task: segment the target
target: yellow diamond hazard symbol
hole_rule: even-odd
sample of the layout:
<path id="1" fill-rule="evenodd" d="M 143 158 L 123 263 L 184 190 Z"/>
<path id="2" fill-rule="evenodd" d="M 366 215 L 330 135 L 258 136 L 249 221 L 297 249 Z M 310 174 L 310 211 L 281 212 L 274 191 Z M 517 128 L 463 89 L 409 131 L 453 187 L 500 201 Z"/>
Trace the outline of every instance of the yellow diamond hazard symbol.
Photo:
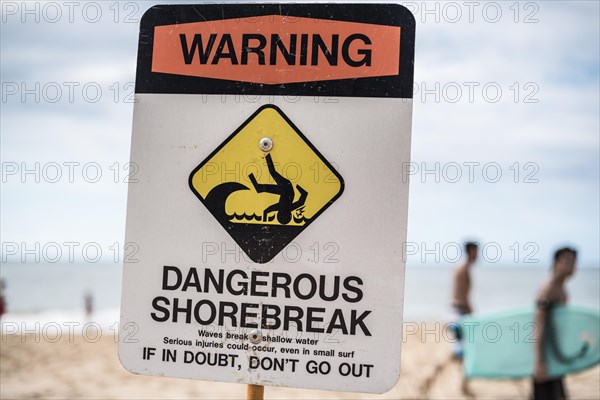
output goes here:
<path id="1" fill-rule="evenodd" d="M 191 173 L 189 181 L 190 187 L 194 193 L 249 257 L 257 263 L 265 263 L 273 258 L 342 194 L 345 185 L 341 176 L 277 106 L 267 105 L 259 109 L 231 135 Z"/>

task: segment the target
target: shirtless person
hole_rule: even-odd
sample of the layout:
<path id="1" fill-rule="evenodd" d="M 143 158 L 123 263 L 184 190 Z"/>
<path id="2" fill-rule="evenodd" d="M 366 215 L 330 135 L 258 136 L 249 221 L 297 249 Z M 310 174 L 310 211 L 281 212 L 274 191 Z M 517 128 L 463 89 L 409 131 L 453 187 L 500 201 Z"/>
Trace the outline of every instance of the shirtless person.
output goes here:
<path id="1" fill-rule="evenodd" d="M 566 280 L 574 273 L 576 258 L 576 250 L 566 247 L 556 251 L 554 255 L 554 262 L 552 267 L 551 276 L 547 282 L 543 285 L 538 293 L 536 301 L 535 325 L 536 323 L 535 360 L 533 382 L 533 399 L 557 400 L 566 398 L 562 377 L 549 377 L 545 360 L 544 349 L 544 344 L 549 336 L 552 308 L 557 305 L 564 305 L 567 301 L 567 295 L 564 285 Z"/>
<path id="2" fill-rule="evenodd" d="M 470 270 L 476 261 L 478 256 L 478 244 L 470 241 L 465 244 L 465 251 L 467 256 L 465 262 L 455 269 L 453 280 L 452 319 L 453 324 L 452 329 L 454 333 L 456 341 L 454 345 L 453 356 L 457 359 L 462 359 L 463 348 L 462 347 L 462 332 L 459 325 L 460 321 L 464 315 L 471 314 L 473 310 L 471 304 L 469 295 L 471 286 Z"/>

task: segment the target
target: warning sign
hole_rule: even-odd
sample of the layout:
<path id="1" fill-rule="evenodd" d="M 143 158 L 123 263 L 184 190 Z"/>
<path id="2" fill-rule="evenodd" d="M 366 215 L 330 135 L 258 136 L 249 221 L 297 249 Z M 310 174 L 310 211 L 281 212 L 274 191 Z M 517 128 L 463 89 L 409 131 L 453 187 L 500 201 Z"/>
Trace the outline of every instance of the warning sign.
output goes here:
<path id="1" fill-rule="evenodd" d="M 252 260 L 259 263 L 268 262 L 287 245 L 343 193 L 343 178 L 283 113 L 279 108 L 273 105 L 267 105 L 262 107 L 238 128 L 230 137 L 193 171 L 190 177 L 190 187 L 200 200 Z M 229 171 L 238 171 L 242 174 L 230 174 Z"/>
<path id="2" fill-rule="evenodd" d="M 287 15 L 267 15 L 260 18 L 252 17 L 159 26 L 155 27 L 152 71 L 191 76 L 206 77 L 272 84 L 398 75 L 400 27 L 313 18 L 305 18 Z M 261 30 L 256 29 L 258 22 Z"/>
<path id="3" fill-rule="evenodd" d="M 415 21 L 408 10 L 396 4 L 245 4 L 160 5 L 150 8 L 141 18 L 130 160 L 137 172 L 128 189 L 119 348 L 119 360 L 128 371 L 140 374 L 217 381 L 382 394 L 394 387 L 400 376 L 405 249 L 408 207 L 408 183 L 402 169 L 410 161 Z"/>

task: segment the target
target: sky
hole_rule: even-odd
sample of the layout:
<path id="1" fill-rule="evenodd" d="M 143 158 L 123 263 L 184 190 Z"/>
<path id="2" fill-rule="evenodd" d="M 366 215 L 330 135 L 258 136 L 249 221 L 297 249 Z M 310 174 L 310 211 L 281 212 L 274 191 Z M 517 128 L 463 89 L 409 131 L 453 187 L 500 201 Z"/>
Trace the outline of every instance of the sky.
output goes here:
<path id="1" fill-rule="evenodd" d="M 415 85 L 412 142 L 412 163 L 405 167 L 410 186 L 407 256 L 408 265 L 454 264 L 461 255 L 460 246 L 467 239 L 481 243 L 483 264 L 548 267 L 553 250 L 562 245 L 574 245 L 579 251 L 579 266 L 597 268 L 600 264 L 599 165 L 600 155 L 600 79 L 600 11 L 598 2 L 402 2 L 416 17 Z M 2 263 L 39 262 L 121 262 L 125 227 L 127 184 L 139 19 L 154 2 L 6 2 L 1 2 L 1 75 L 2 87 L 0 137 L 2 170 L 0 195 Z"/>

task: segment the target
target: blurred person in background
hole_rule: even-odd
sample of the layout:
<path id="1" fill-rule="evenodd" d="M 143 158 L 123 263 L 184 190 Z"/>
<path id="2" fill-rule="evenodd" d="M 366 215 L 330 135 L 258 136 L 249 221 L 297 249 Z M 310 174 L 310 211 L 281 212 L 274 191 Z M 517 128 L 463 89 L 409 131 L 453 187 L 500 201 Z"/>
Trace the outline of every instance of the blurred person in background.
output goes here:
<path id="1" fill-rule="evenodd" d="M 565 281 L 574 274 L 577 254 L 575 249 L 564 247 L 555 252 L 550 278 L 545 282 L 537 294 L 535 318 L 536 327 L 535 346 L 535 361 L 533 375 L 533 391 L 532 396 L 534 400 L 560 400 L 567 399 L 562 376 L 554 377 L 549 376 L 545 358 L 544 348 L 554 333 L 552 325 L 552 312 L 554 307 L 566 304 L 568 296 L 565 287 Z"/>
<path id="2" fill-rule="evenodd" d="M 0 280 L 0 320 L 2 316 L 2 315 L 6 313 L 7 309 L 5 297 L 4 293 L 6 285 L 5 286 L 5 282 L 2 278 L 2 280 Z"/>
<path id="3" fill-rule="evenodd" d="M 90 318 L 92 316 L 93 310 L 93 296 L 91 291 L 87 291 L 84 295 L 84 304 L 85 314 L 86 318 Z"/>
<path id="4" fill-rule="evenodd" d="M 464 316 L 473 313 L 473 308 L 470 300 L 471 278 L 471 269 L 477 260 L 478 256 L 478 244 L 474 242 L 467 242 L 464 247 L 466 256 L 465 260 L 455 269 L 453 277 L 453 285 L 451 309 L 450 328 L 455 338 L 453 350 L 453 357 L 458 360 L 462 360 L 463 354 L 462 331 L 460 325 L 461 320 Z"/>

